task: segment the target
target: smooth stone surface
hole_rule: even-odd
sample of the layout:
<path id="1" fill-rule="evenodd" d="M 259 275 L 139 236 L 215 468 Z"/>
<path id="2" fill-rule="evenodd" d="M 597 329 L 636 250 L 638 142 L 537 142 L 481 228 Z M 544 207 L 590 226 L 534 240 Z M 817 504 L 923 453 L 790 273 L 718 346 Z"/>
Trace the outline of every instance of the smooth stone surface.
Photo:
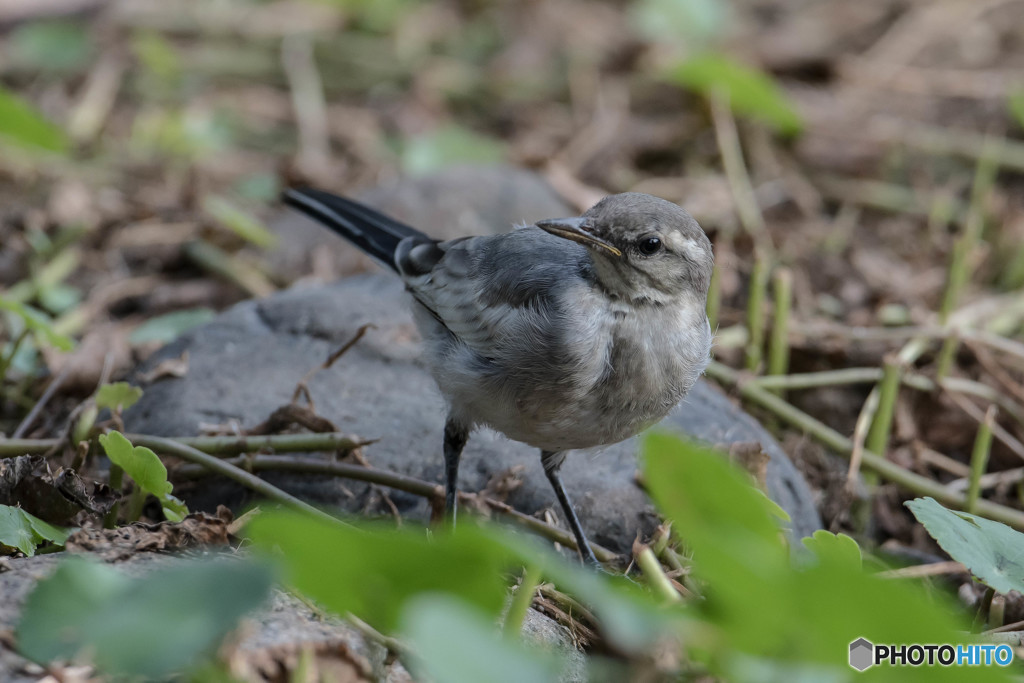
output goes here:
<path id="1" fill-rule="evenodd" d="M 367 323 L 376 326 L 331 368 L 318 373 L 308 385 L 318 413 L 334 422 L 343 431 L 380 441 L 362 449 L 372 465 L 433 482 L 442 482 L 441 434 L 444 421 L 444 403 L 427 370 L 419 363 L 418 337 L 400 280 L 382 273 L 352 277 L 329 286 L 293 289 L 260 301 L 245 301 L 157 353 L 142 370 L 188 351 L 190 368 L 186 377 L 160 380 L 145 388 L 144 396 L 124 417 L 129 431 L 162 435 L 195 435 L 201 424 L 235 422 L 251 428 L 290 400 L 297 382 Z M 637 439 L 633 439 L 595 452 L 570 453 L 563 470 L 566 485 L 592 540 L 620 552 L 628 552 L 637 533 L 650 534 L 658 522 L 646 495 L 635 483 Z M 703 380 L 663 423 L 711 443 L 759 441 L 770 456 L 767 481 L 770 496 L 790 514 L 795 535 L 808 535 L 821 526 L 807 485 L 768 432 Z M 460 488 L 465 491 L 480 491 L 492 477 L 514 466 L 522 466 L 523 485 L 511 493 L 507 502 L 529 514 L 558 506 L 541 467 L 537 450 L 482 429 L 470 438 L 460 472 Z M 361 512 L 368 505 L 369 487 L 358 482 L 293 475 L 267 475 L 281 486 L 313 501 Z M 180 490 L 194 508 L 211 509 L 221 502 L 237 508 L 249 494 L 228 488 L 202 486 Z M 429 513 L 424 499 L 395 490 L 390 495 L 402 515 L 423 518 Z M 382 506 L 373 511 L 387 514 Z"/>

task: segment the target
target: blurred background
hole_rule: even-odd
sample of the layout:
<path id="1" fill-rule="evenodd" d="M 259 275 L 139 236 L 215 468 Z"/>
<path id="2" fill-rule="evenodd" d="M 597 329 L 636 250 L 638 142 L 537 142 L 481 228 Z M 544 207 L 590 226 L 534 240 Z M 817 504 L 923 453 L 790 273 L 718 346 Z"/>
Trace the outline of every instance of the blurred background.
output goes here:
<path id="1" fill-rule="evenodd" d="M 61 389 L 27 435 L 53 435 L 101 379 L 121 376 L 149 351 L 241 299 L 267 296 L 300 280 L 331 279 L 368 266 L 364 262 L 289 258 L 276 197 L 283 186 L 301 182 L 352 195 L 403 176 L 426 177 L 463 164 L 504 164 L 536 171 L 569 204 L 582 210 L 607 193 L 638 190 L 679 202 L 696 216 L 715 243 L 718 272 L 709 307 L 718 330 L 717 359 L 754 376 L 859 368 L 860 380 L 789 386 L 786 399 L 845 435 L 854 434 L 866 400 L 886 361 L 914 371 L 941 390 L 900 395 L 887 457 L 945 484 L 964 477 L 978 425 L 990 403 L 998 404 L 991 470 L 1005 473 L 984 495 L 1019 508 L 1024 408 L 1022 336 L 1024 267 L 1024 129 L 1024 3 L 1011 0 L 630 0 L 626 1 L 378 0 L 4 0 L 0 5 L 0 375 L 0 432 L 10 434 L 57 375 Z M 798 432 L 782 430 L 779 437 L 818 490 L 826 526 L 850 528 L 847 465 Z M 876 511 L 880 537 L 915 543 L 899 491 L 881 488 Z M 957 321 L 974 331 L 951 343 L 944 324 Z M 962 391 L 941 391 L 945 379 L 959 380 Z"/>

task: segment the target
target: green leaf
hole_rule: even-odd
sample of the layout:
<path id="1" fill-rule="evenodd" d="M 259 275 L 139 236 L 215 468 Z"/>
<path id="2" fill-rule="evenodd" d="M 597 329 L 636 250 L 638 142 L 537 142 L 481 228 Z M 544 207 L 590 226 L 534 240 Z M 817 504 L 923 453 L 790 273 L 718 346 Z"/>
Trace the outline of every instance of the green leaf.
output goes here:
<path id="1" fill-rule="evenodd" d="M 728 4 L 719 0 L 639 0 L 630 7 L 630 19 L 640 34 L 651 40 L 677 44 L 684 41 L 707 42 L 722 35 L 727 24 L 729 9 Z"/>
<path id="2" fill-rule="evenodd" d="M 167 479 L 167 469 L 156 454 L 148 448 L 134 445 L 120 432 L 113 431 L 99 437 L 100 443 L 111 462 L 120 467 L 127 475 L 131 477 L 142 490 L 155 496 L 161 503 L 164 514 L 170 521 L 181 521 L 188 512 L 184 503 L 172 495 L 173 486 Z"/>
<path id="3" fill-rule="evenodd" d="M 0 137 L 26 149 L 65 153 L 70 145 L 63 131 L 51 123 L 29 104 L 0 85 Z"/>
<path id="4" fill-rule="evenodd" d="M 402 165 L 404 170 L 411 175 L 423 175 L 444 167 L 459 163 L 496 163 L 504 158 L 504 146 L 499 142 L 491 138 L 485 137 L 461 127 L 450 125 L 438 129 L 429 134 L 410 140 L 405 144 L 402 155 Z"/>
<path id="5" fill-rule="evenodd" d="M 803 545 L 814 554 L 818 562 L 829 565 L 833 564 L 845 567 L 858 568 L 862 566 L 862 555 L 859 546 L 853 538 L 844 534 L 834 534 L 824 530 L 814 531 L 813 537 L 806 537 L 802 539 Z"/>
<path id="6" fill-rule="evenodd" d="M 708 98 L 718 91 L 727 96 L 731 108 L 738 115 L 761 121 L 771 126 L 782 135 L 790 136 L 799 133 L 802 128 L 802 121 L 792 104 L 772 77 L 760 70 L 740 63 L 726 56 L 713 53 L 706 53 L 685 60 L 666 75 L 670 81 Z"/>
<path id="7" fill-rule="evenodd" d="M 20 508 L 0 504 L 0 545 L 18 549 L 27 556 L 34 555 L 36 547 L 48 540 L 56 545 L 64 545 L 70 531 L 49 524 L 26 512 Z"/>
<path id="8" fill-rule="evenodd" d="M 1007 593 L 1013 589 L 1024 593 L 1024 535 L 1004 524 L 968 513 L 948 510 L 929 496 L 904 503 L 940 546 L 955 560 L 965 565 L 975 577 L 999 593 Z"/>
<path id="9" fill-rule="evenodd" d="M 20 652 L 41 664 L 58 659 L 69 660 L 85 651 L 100 670 L 107 673 L 155 679 L 195 667 L 200 657 L 213 653 L 224 636 L 235 627 L 240 617 L 266 600 L 274 577 L 266 564 L 232 560 L 180 562 L 138 578 L 128 578 L 108 566 L 73 558 L 62 562 L 51 576 L 40 581 L 25 602 L 16 632 Z"/>
<path id="10" fill-rule="evenodd" d="M 1011 115 L 1016 122 L 1018 126 L 1024 128 L 1024 90 L 1017 90 L 1009 94 L 1007 105 Z"/>
<path id="11" fill-rule="evenodd" d="M 439 595 L 426 595 L 412 599 L 402 614 L 402 631 L 416 655 L 412 660 L 414 674 L 418 680 L 443 681 L 447 683 L 521 683 L 527 681 L 540 683 L 560 681 L 558 666 L 554 656 L 545 656 L 535 648 L 529 648 L 520 642 L 502 637 L 496 630 L 493 618 L 450 597 Z"/>
<path id="12" fill-rule="evenodd" d="M 47 71 L 76 71 L 84 68 L 91 56 L 93 45 L 85 24 L 66 21 L 36 21 L 17 28 L 10 35 L 10 50 L 14 60 L 35 69 Z"/>
<path id="13" fill-rule="evenodd" d="M 429 540 L 420 532 L 372 527 L 372 531 L 354 528 L 343 528 L 293 512 L 274 512 L 261 514 L 246 528 L 256 545 L 265 549 L 278 549 L 287 568 L 289 580 L 298 590 L 339 614 L 351 612 L 382 631 L 394 632 L 405 603 L 412 598 L 429 593 L 445 593 L 457 597 L 481 610 L 491 618 L 496 618 L 504 603 L 505 585 L 501 572 L 509 562 L 510 553 L 490 536 L 468 524 L 462 524 L 456 534 L 438 534 Z"/>
<path id="14" fill-rule="evenodd" d="M 143 390 L 126 382 L 115 382 L 117 383 L 105 384 L 100 387 L 96 394 L 96 406 L 101 409 L 105 408 L 115 412 L 126 410 L 136 403 L 143 394 Z"/>
<path id="15" fill-rule="evenodd" d="M 223 197 L 208 194 L 203 201 L 203 211 L 220 224 L 228 228 L 245 240 L 257 246 L 265 248 L 273 245 L 277 241 L 277 236 L 273 233 L 258 220 Z"/>
<path id="16" fill-rule="evenodd" d="M 149 319 L 133 330 L 129 337 L 130 343 L 136 345 L 152 342 L 169 343 L 188 331 L 213 319 L 215 312 L 211 309 L 203 307 L 199 307 L 191 309 L 177 311 Z"/>
<path id="17" fill-rule="evenodd" d="M 41 305 L 48 311 L 53 314 L 58 315 L 67 311 L 82 301 L 82 293 L 78 288 L 61 283 L 41 288 L 38 294 L 38 298 Z"/>
<path id="18" fill-rule="evenodd" d="M 772 512 L 747 475 L 710 450 L 662 433 L 647 435 L 642 446 L 645 478 L 653 498 L 691 550 L 694 573 L 706 581 L 705 600 L 691 606 L 690 617 L 701 621 L 683 622 L 683 641 L 700 642 L 710 670 L 725 679 L 743 681 L 792 680 L 786 672 L 817 680 L 848 679 L 850 670 L 845 663 L 849 644 L 861 636 L 875 643 L 961 643 L 973 640 L 963 633 L 964 624 L 957 622 L 955 606 L 940 596 L 927 596 L 917 585 L 892 581 L 867 574 L 862 568 L 853 541 L 840 536 L 818 534 L 807 543 L 818 561 L 795 568 Z M 958 681 L 964 676 L 957 668 L 925 667 L 875 667 L 857 677 L 867 680 Z M 993 667 L 971 672 L 972 678 L 1007 681 L 1005 672 Z"/>
<path id="19" fill-rule="evenodd" d="M 7 310 L 21 320 L 25 326 L 29 329 L 40 344 L 48 345 L 63 351 L 70 351 L 75 346 L 70 338 L 57 332 L 53 327 L 51 319 L 45 313 L 25 304 L 12 300 L 0 297 L 0 310 Z"/>

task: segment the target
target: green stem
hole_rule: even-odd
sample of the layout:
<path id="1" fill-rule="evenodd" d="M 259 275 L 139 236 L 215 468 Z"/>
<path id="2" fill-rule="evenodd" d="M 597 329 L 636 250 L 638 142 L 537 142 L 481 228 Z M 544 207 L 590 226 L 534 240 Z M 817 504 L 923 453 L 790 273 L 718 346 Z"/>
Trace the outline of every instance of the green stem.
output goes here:
<path id="1" fill-rule="evenodd" d="M 706 311 L 710 326 L 713 332 L 717 329 L 721 305 L 721 295 L 720 266 L 716 265 L 713 270 L 707 297 Z"/>
<path id="2" fill-rule="evenodd" d="M 707 369 L 707 375 L 723 384 L 737 389 L 740 396 L 770 412 L 781 420 L 805 432 L 810 436 L 835 452 L 849 457 L 853 445 L 850 439 L 790 404 L 775 394 L 751 382 L 744 382 L 740 373 L 718 362 L 712 362 Z M 918 495 L 932 497 L 947 506 L 962 509 L 966 504 L 966 496 L 948 489 L 936 481 L 909 471 L 873 452 L 866 450 L 862 454 L 864 466 L 890 481 Z M 1024 531 L 1024 512 L 980 498 L 977 504 L 978 514 Z"/>
<path id="3" fill-rule="evenodd" d="M 538 566 L 528 566 L 524 570 L 520 583 L 513 596 L 504 624 L 504 632 L 507 636 L 518 638 L 522 629 L 523 622 L 533 601 L 534 595 L 542 579 L 542 574 Z"/>
<path id="4" fill-rule="evenodd" d="M 108 477 L 110 489 L 119 497 L 123 483 L 123 469 L 119 466 L 111 463 Z M 114 528 L 117 524 L 120 507 L 120 500 L 119 499 L 113 505 L 104 517 L 103 524 L 103 528 Z"/>
<path id="5" fill-rule="evenodd" d="M 985 418 L 979 426 L 973 448 L 970 464 L 970 472 L 966 497 L 965 511 L 975 514 L 979 498 L 981 478 L 986 469 L 991 449 L 992 437 L 992 428 L 996 418 L 997 411 L 995 406 L 990 406 L 986 413 Z"/>
<path id="6" fill-rule="evenodd" d="M 637 563 L 646 578 L 650 588 L 666 602 L 671 603 L 682 601 L 682 597 L 669 580 L 653 551 L 649 546 L 643 546 L 636 556 Z"/>
<path id="7" fill-rule="evenodd" d="M 894 414 L 902 370 L 898 362 L 894 360 L 888 360 L 883 368 L 883 375 L 879 387 L 879 403 L 865 443 L 867 449 L 883 455 L 886 452 Z"/>
<path id="8" fill-rule="evenodd" d="M 175 456 L 187 461 L 201 465 L 215 473 L 233 480 L 267 498 L 292 509 L 307 513 L 318 519 L 346 527 L 351 526 L 331 515 L 295 497 L 252 474 L 216 457 L 174 440 L 162 437 L 133 435 L 130 439 L 134 445 L 147 447 L 157 452 Z"/>
<path id="9" fill-rule="evenodd" d="M 775 273 L 773 290 L 774 300 L 773 325 L 769 342 L 768 375 L 786 375 L 789 367 L 789 349 L 788 336 L 789 320 L 792 302 L 792 272 L 787 268 L 779 268 Z"/>
<path id="10" fill-rule="evenodd" d="M 747 309 L 748 342 L 746 350 L 746 368 L 752 372 L 756 372 L 761 364 L 763 351 L 764 337 L 764 303 L 766 296 L 768 270 L 767 259 L 763 252 L 755 249 L 755 258 L 751 275 Z"/>

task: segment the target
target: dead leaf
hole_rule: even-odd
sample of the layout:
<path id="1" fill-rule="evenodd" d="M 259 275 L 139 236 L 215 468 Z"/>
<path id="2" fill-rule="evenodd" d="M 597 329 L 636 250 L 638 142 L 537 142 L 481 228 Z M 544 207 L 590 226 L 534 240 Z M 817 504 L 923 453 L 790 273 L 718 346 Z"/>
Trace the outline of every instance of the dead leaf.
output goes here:
<path id="1" fill-rule="evenodd" d="M 180 522 L 163 522 L 155 524 L 136 523 L 112 529 L 84 528 L 72 534 L 68 539 L 66 549 L 70 552 L 95 552 L 108 562 L 124 560 L 139 552 L 165 552 L 187 548 L 228 546 L 229 542 L 229 526 L 232 520 L 230 511 L 221 505 L 216 516 L 201 512 L 190 514 Z"/>

